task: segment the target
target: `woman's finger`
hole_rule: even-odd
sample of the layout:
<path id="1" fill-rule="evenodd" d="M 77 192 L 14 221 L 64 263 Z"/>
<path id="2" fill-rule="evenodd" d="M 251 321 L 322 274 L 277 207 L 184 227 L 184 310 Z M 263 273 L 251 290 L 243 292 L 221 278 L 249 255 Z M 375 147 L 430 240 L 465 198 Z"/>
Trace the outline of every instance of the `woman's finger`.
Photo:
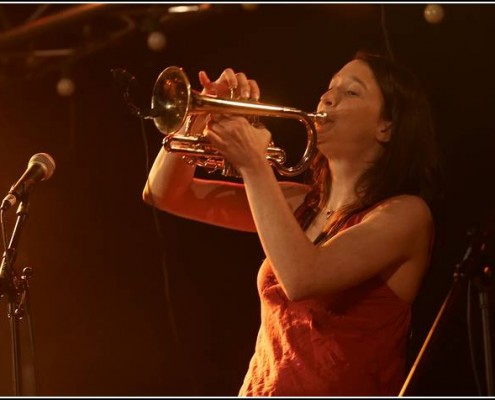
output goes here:
<path id="1" fill-rule="evenodd" d="M 217 81 L 218 84 L 226 83 L 228 88 L 231 89 L 236 89 L 238 86 L 238 81 L 236 77 L 236 75 L 232 68 L 226 68 L 222 73 Z"/>
<path id="2" fill-rule="evenodd" d="M 248 82 L 250 86 L 250 91 L 251 93 L 250 98 L 255 101 L 258 101 L 260 97 L 260 90 L 258 85 L 256 81 L 254 80 L 248 80 Z"/>
<path id="3" fill-rule="evenodd" d="M 202 86 L 204 87 L 208 86 L 211 82 L 211 79 L 210 79 L 205 71 L 200 71 L 199 74 L 199 80 Z"/>
<path id="4" fill-rule="evenodd" d="M 212 127 L 208 127 L 205 132 L 205 135 L 212 145 L 218 149 L 219 150 L 223 150 L 221 149 L 225 148 L 225 143 L 223 139 L 210 128 Z"/>
<path id="5" fill-rule="evenodd" d="M 199 80 L 204 89 L 203 88 L 203 93 L 205 93 L 211 95 L 216 95 L 217 93 L 216 85 L 210 79 L 205 71 L 200 71 L 199 74 Z"/>
<path id="6" fill-rule="evenodd" d="M 251 88 L 247 78 L 245 74 L 241 72 L 236 74 L 237 84 L 238 82 L 237 91 L 237 96 L 238 96 L 242 99 L 246 100 L 250 98 L 251 94 Z"/>

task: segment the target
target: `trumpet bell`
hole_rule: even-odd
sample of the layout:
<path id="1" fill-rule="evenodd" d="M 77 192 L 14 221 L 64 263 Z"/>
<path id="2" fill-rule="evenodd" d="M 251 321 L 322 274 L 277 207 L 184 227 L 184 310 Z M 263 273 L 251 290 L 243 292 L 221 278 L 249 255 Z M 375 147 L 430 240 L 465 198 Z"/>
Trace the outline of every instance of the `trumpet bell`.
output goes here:
<path id="1" fill-rule="evenodd" d="M 188 78 L 180 67 L 171 66 L 162 71 L 156 81 L 154 86 L 151 107 L 154 112 L 154 123 L 158 130 L 164 134 L 172 134 L 178 131 L 184 124 L 190 107 L 191 99 L 191 86 Z"/>

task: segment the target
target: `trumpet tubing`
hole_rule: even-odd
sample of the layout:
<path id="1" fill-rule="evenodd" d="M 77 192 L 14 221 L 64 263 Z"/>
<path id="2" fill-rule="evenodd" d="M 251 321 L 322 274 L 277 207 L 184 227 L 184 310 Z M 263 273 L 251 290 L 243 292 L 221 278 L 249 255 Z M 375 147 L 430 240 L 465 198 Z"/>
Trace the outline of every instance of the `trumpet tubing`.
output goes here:
<path id="1" fill-rule="evenodd" d="M 295 108 L 266 104 L 244 100 L 230 100 L 202 94 L 192 89 L 187 77 L 181 68 L 172 66 L 167 68 L 161 72 L 154 85 L 151 107 L 153 111 L 153 118 L 155 125 L 165 136 L 163 144 L 167 151 L 181 154 L 187 158 L 189 162 L 212 171 L 221 169 L 224 176 L 239 176 L 235 171 L 201 133 L 193 133 L 187 128 L 185 134 L 178 133 L 186 123 L 188 116 L 193 119 L 195 115 L 214 113 L 236 114 L 245 116 L 289 118 L 297 120 L 304 124 L 307 132 L 307 146 L 301 159 L 294 167 L 286 167 L 285 163 L 287 158 L 284 150 L 274 146 L 268 146 L 266 157 L 272 166 L 283 176 L 296 176 L 306 170 L 316 153 L 316 131 L 315 122 L 322 122 L 327 116 L 323 113 L 306 113 Z"/>

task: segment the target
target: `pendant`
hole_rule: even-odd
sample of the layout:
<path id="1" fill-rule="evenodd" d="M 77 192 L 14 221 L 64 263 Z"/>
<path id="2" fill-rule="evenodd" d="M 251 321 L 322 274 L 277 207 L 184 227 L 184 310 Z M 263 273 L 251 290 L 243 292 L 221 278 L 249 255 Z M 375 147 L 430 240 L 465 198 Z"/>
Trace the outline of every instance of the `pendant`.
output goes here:
<path id="1" fill-rule="evenodd" d="M 334 210 L 326 210 L 326 219 L 328 220 L 335 212 Z"/>

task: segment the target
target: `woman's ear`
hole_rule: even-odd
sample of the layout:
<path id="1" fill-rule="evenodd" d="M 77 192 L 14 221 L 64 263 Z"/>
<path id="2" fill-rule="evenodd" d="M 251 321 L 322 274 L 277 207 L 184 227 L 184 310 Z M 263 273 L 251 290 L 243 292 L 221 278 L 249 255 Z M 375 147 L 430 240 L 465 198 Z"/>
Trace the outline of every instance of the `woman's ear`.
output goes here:
<path id="1" fill-rule="evenodd" d="M 377 133 L 376 138 L 380 143 L 387 143 L 390 141 L 391 137 L 392 127 L 392 123 L 389 121 L 384 121 L 381 125 Z"/>

